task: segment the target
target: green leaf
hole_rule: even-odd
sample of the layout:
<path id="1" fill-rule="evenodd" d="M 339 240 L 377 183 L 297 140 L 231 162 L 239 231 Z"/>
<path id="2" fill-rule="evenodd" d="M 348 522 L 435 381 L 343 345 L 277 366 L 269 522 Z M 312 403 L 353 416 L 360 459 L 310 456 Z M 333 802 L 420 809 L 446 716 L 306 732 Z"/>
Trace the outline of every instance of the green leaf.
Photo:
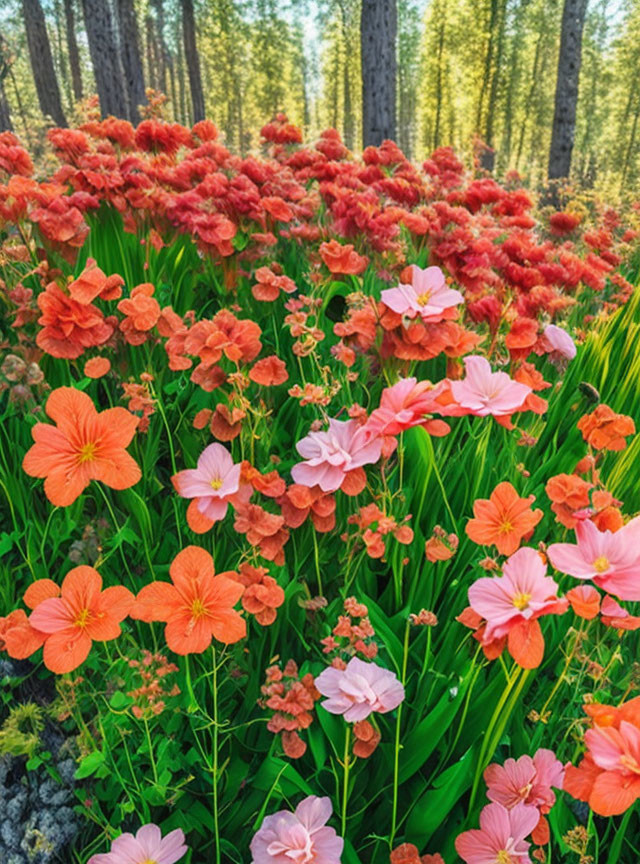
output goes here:
<path id="1" fill-rule="evenodd" d="M 105 760 L 104 754 L 100 751 L 94 751 L 83 758 L 80 763 L 76 771 L 75 776 L 76 779 L 82 779 L 90 776 L 93 774 L 104 764 Z"/>

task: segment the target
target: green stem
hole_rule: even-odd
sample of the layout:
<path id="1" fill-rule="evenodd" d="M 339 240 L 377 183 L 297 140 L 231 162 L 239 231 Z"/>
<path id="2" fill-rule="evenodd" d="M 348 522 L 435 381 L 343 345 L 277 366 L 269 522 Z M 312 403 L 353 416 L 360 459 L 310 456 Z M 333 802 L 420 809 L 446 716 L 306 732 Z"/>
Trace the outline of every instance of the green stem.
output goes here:
<path id="1" fill-rule="evenodd" d="M 323 589 L 319 559 L 319 552 L 316 529 L 311 523 L 311 530 L 313 538 L 314 548 L 314 556 L 318 587 L 318 596 L 323 598 Z"/>
<path id="2" fill-rule="evenodd" d="M 157 768 L 154 755 L 149 726 L 146 716 L 144 716 L 143 719 L 149 751 L 149 756 L 151 764 L 154 782 L 157 786 L 158 780 Z"/>
<path id="3" fill-rule="evenodd" d="M 102 486 L 98 481 L 95 484 L 104 500 L 117 533 L 120 533 L 120 527 L 110 502 Z M 119 551 L 126 571 L 130 579 L 134 579 L 128 565 L 121 541 L 119 544 Z"/>
<path id="4" fill-rule="evenodd" d="M 390 849 L 392 847 L 397 825 L 397 813 L 399 782 L 399 763 L 401 724 L 403 702 L 398 706 L 395 741 L 394 756 L 394 771 L 392 805 L 392 816 L 389 843 Z M 410 623 L 408 619 L 405 628 L 402 669 L 401 684 L 405 687 L 408 658 L 410 635 Z"/>
<path id="5" fill-rule="evenodd" d="M 219 828 L 218 799 L 218 701 L 217 678 L 217 663 L 215 645 L 212 646 L 213 666 L 212 691 L 213 691 L 213 795 L 214 817 L 215 855 L 216 864 L 220 864 L 221 860 L 221 854 Z"/>
<path id="6" fill-rule="evenodd" d="M 341 836 L 345 838 L 346 832 L 347 806 L 349 789 L 348 791 L 350 763 L 350 745 L 351 727 L 348 725 L 346 726 L 345 741 L 344 759 L 343 766 L 344 770 L 343 781 L 342 811 L 341 818 Z"/>

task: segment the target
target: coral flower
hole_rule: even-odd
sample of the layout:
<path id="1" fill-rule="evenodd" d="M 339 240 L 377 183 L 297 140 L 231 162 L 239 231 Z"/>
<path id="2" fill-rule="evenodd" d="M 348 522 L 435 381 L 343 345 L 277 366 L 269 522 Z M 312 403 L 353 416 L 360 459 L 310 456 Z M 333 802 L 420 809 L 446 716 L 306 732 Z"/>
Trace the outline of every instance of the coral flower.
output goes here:
<path id="1" fill-rule="evenodd" d="M 632 418 L 625 415 L 615 413 L 609 406 L 601 404 L 590 414 L 585 415 L 578 421 L 577 426 L 581 431 L 586 442 L 597 450 L 621 451 L 626 447 L 626 437 L 635 434 L 635 424 Z"/>
<path id="2" fill-rule="evenodd" d="M 587 705 L 584 709 L 592 718 L 594 726 L 585 733 L 584 739 L 588 749 L 585 756 L 577 767 L 568 766 L 565 777 L 564 789 L 579 800 L 586 801 L 594 812 L 602 816 L 611 816 L 621 814 L 634 804 L 640 796 L 640 696 L 617 707 L 597 704 Z"/>
<path id="3" fill-rule="evenodd" d="M 332 813 L 332 806 L 329 797 L 309 796 L 299 803 L 294 812 L 282 810 L 266 817 L 251 841 L 252 864 L 333 864 L 340 864 L 344 843 L 334 830 L 326 825 Z"/>
<path id="4" fill-rule="evenodd" d="M 489 362 L 483 357 L 474 355 L 464 359 L 466 376 L 462 381 L 450 381 L 451 392 L 456 403 L 473 415 L 503 417 L 512 413 L 522 406 L 532 390 L 529 386 L 513 381 L 506 372 L 492 372 Z"/>
<path id="5" fill-rule="evenodd" d="M 38 297 L 37 302 L 42 314 L 38 321 L 42 326 L 36 337 L 37 346 L 53 357 L 71 359 L 77 358 L 88 348 L 102 345 L 108 341 L 113 332 L 113 325 L 106 320 L 100 310 L 90 304 L 84 304 L 65 294 L 56 283 L 52 281 Z"/>
<path id="6" fill-rule="evenodd" d="M 140 419 L 120 406 L 98 413 L 88 395 L 72 387 L 61 387 L 51 392 L 44 410 L 57 425 L 38 423 L 32 429 L 34 444 L 24 457 L 23 468 L 29 476 L 45 478 L 44 489 L 48 499 L 56 506 L 69 506 L 82 493 L 92 480 L 97 480 L 115 489 L 126 489 L 136 484 L 142 476 L 139 467 L 125 449 L 132 439 Z"/>
<path id="7" fill-rule="evenodd" d="M 390 864 L 445 864 L 444 860 L 440 854 L 428 854 L 420 856 L 417 847 L 410 843 L 403 843 L 391 852 L 390 857 Z"/>
<path id="8" fill-rule="evenodd" d="M 588 519 L 580 521 L 576 524 L 575 531 L 577 544 L 561 543 L 549 545 L 547 552 L 550 561 L 556 569 L 580 579 L 592 579 L 596 585 L 623 600 L 633 601 L 640 600 L 640 517 L 636 517 L 616 532 L 601 531 Z"/>
<path id="9" fill-rule="evenodd" d="M 235 643 L 246 636 L 246 622 L 233 607 L 243 594 L 244 586 L 223 573 L 214 576 L 214 564 L 211 555 L 204 549 L 194 546 L 184 548 L 174 559 L 169 570 L 172 583 L 156 582 L 141 588 L 130 616 L 147 622 L 158 621 L 166 622 L 165 636 L 168 647 L 177 654 L 201 653 L 208 648 L 213 638 L 225 644 Z"/>
<path id="10" fill-rule="evenodd" d="M 320 255 L 331 273 L 347 275 L 357 275 L 361 273 L 366 269 L 368 262 L 368 257 L 360 255 L 356 252 L 354 246 L 349 244 L 342 245 L 337 240 L 333 239 L 320 245 Z"/>
<path id="11" fill-rule="evenodd" d="M 213 443 L 205 448 L 198 459 L 197 468 L 182 470 L 172 477 L 172 482 L 178 494 L 185 498 L 194 499 L 196 507 L 200 514 L 212 523 L 223 519 L 226 514 L 229 502 L 239 489 L 242 464 L 235 464 L 229 452 L 221 444 Z"/>
<path id="12" fill-rule="evenodd" d="M 85 661 L 91 649 L 92 641 L 107 641 L 117 638 L 121 632 L 120 623 L 129 613 L 135 599 L 129 590 L 119 585 L 102 590 L 102 577 L 93 567 L 82 565 L 70 570 L 62 584 L 60 597 L 50 597 L 39 602 L 31 614 L 28 622 L 39 632 L 48 634 L 44 646 L 43 658 L 46 667 L 59 675 L 74 670 Z"/>
<path id="13" fill-rule="evenodd" d="M 94 357 L 86 361 L 83 370 L 85 376 L 94 379 L 99 379 L 109 372 L 111 368 L 111 364 L 109 359 L 105 357 Z"/>
<path id="14" fill-rule="evenodd" d="M 404 430 L 418 425 L 427 424 L 428 419 L 425 415 L 439 412 L 440 407 L 435 399 L 439 392 L 429 381 L 419 381 L 412 377 L 399 380 L 396 384 L 382 391 L 379 407 L 373 411 L 367 423 L 367 429 L 381 435 L 397 435 Z M 441 423 L 443 431 L 448 431 L 449 427 L 441 421 L 431 421 L 431 429 L 439 428 L 433 424 Z"/>
<path id="15" fill-rule="evenodd" d="M 332 492 L 340 488 L 349 474 L 359 469 L 358 476 L 359 492 L 364 485 L 361 479 L 363 465 L 377 462 L 381 455 L 382 441 L 379 437 L 373 437 L 367 429 L 354 420 L 344 421 L 330 419 L 328 431 L 310 432 L 308 436 L 298 442 L 296 448 L 305 461 L 294 466 L 290 471 L 295 483 L 312 487 L 317 485 L 325 492 Z"/>
<path id="16" fill-rule="evenodd" d="M 480 545 L 495 545 L 501 555 L 512 555 L 518 548 L 522 540 L 529 537 L 544 514 L 540 509 L 530 510 L 535 497 L 531 495 L 526 498 L 520 498 L 511 483 L 505 481 L 499 484 L 491 494 L 490 498 L 476 500 L 473 505 L 474 518 L 467 523 L 466 532 L 472 541 Z"/>
<path id="17" fill-rule="evenodd" d="M 405 694 L 403 686 L 392 672 L 373 663 L 367 663 L 354 656 L 343 670 L 332 666 L 324 670 L 315 680 L 315 686 L 322 695 L 328 697 L 321 705 L 332 714 L 342 714 L 347 722 L 357 722 L 363 720 L 373 712 L 386 713 L 393 710 L 404 700 Z"/>
<path id="18" fill-rule="evenodd" d="M 487 623 L 480 635 L 481 644 L 487 645 L 507 637 L 509 651 L 516 662 L 524 668 L 536 668 L 542 660 L 544 649 L 544 641 L 537 618 L 546 614 L 560 614 L 567 609 L 568 603 L 557 598 L 558 587 L 554 580 L 546 575 L 547 569 L 538 552 L 525 546 L 505 561 L 502 577 L 482 577 L 472 584 L 468 592 L 470 608 Z"/>
<path id="19" fill-rule="evenodd" d="M 530 844 L 524 840 L 535 828 L 540 817 L 536 808 L 520 803 L 510 810 L 497 803 L 492 803 L 483 808 L 480 814 L 480 829 L 473 829 L 462 833 L 455 840 L 456 851 L 466 864 L 528 864 L 530 860 L 528 852 Z"/>
<path id="20" fill-rule="evenodd" d="M 92 855 L 87 864 L 174 864 L 182 858 L 187 853 L 188 849 L 184 842 L 185 838 L 182 830 L 177 829 L 162 837 L 160 828 L 154 824 L 148 824 L 141 827 L 137 832 L 135 836 L 129 833 L 123 833 L 112 842 L 110 853 Z"/>
<path id="21" fill-rule="evenodd" d="M 446 312 L 463 302 L 463 298 L 459 291 L 448 288 L 443 272 L 439 267 L 433 266 L 423 269 L 413 265 L 411 284 L 401 284 L 394 288 L 386 289 L 381 292 L 381 300 L 390 309 L 398 314 L 411 319 L 419 316 L 425 323 L 435 323 L 441 321 L 445 316 Z"/>

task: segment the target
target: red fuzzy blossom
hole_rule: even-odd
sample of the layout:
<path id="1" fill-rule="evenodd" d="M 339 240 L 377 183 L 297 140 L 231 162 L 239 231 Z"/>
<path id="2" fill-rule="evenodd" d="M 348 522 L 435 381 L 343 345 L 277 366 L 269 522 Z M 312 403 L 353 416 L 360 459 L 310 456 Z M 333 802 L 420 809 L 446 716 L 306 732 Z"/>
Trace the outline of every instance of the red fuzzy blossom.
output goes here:
<path id="1" fill-rule="evenodd" d="M 277 271 L 281 270 L 279 265 L 274 263 L 271 268 L 264 266 L 257 269 L 254 275 L 256 282 L 252 287 L 252 293 L 255 298 L 260 301 L 272 302 L 279 297 L 281 291 L 290 294 L 296 291 L 297 287 L 293 280 Z"/>
<path id="2" fill-rule="evenodd" d="M 39 296 L 37 301 L 42 314 L 38 321 L 42 328 L 37 334 L 36 342 L 42 350 L 54 357 L 72 359 L 79 357 L 86 348 L 97 347 L 107 342 L 113 333 L 114 326 L 106 320 L 100 310 L 90 304 L 80 303 L 67 295 L 55 282 L 51 282 Z"/>
<path id="3" fill-rule="evenodd" d="M 581 216 L 576 213 L 562 211 L 552 213 L 549 219 L 550 232 L 555 236 L 562 237 L 572 233 L 580 224 L 582 220 Z"/>
<path id="4" fill-rule="evenodd" d="M 283 590 L 278 584 L 275 579 L 268 574 L 268 570 L 263 567 L 254 567 L 245 562 L 239 566 L 239 574 L 233 574 L 233 578 L 245 585 L 245 590 L 242 596 L 242 605 L 245 611 L 254 616 L 257 622 L 263 626 L 270 626 L 276 619 L 276 610 L 284 603 L 285 595 Z"/>
<path id="5" fill-rule="evenodd" d="M 320 254 L 325 264 L 332 274 L 352 275 L 357 275 L 361 273 L 366 269 L 368 262 L 368 258 L 357 253 L 353 245 L 348 244 L 342 245 L 337 240 L 333 239 L 320 245 Z"/>
<path id="6" fill-rule="evenodd" d="M 275 355 L 271 355 L 256 362 L 249 372 L 249 378 L 253 381 L 263 386 L 277 386 L 285 382 L 289 376 L 284 362 Z"/>
<path id="7" fill-rule="evenodd" d="M 314 704 L 320 697 L 320 693 L 315 689 L 313 676 L 310 672 L 300 678 L 297 665 L 290 659 L 283 669 L 277 664 L 266 669 L 266 682 L 261 688 L 262 697 L 257 701 L 260 707 L 274 711 L 267 725 L 268 730 L 278 735 L 282 732 L 282 742 L 285 753 L 291 758 L 298 758 L 306 752 L 306 743 L 300 738 L 299 731 L 307 728 L 312 724 Z"/>

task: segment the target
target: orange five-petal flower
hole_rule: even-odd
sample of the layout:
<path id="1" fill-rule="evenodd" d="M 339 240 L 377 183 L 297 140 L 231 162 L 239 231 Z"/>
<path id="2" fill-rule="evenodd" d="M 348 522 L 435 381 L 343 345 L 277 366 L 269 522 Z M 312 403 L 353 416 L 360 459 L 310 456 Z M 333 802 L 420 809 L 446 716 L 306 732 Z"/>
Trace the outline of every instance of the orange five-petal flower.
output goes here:
<path id="1" fill-rule="evenodd" d="M 39 423 L 31 430 L 35 443 L 25 455 L 22 466 L 29 476 L 45 478 L 44 491 L 51 503 L 57 506 L 68 506 L 80 495 L 92 480 L 98 480 L 115 489 L 125 489 L 137 483 L 141 475 L 138 465 L 125 449 L 132 440 L 139 418 L 120 406 L 98 413 L 88 395 L 72 387 L 61 387 L 51 392 L 46 405 L 46 413 L 57 425 Z"/>
<path id="2" fill-rule="evenodd" d="M 201 653 L 208 648 L 213 638 L 225 644 L 235 643 L 246 636 L 246 621 L 233 607 L 243 594 L 244 586 L 222 573 L 214 576 L 214 563 L 210 554 L 200 547 L 188 546 L 177 555 L 170 566 L 170 576 L 173 583 L 156 582 L 144 587 L 138 595 L 130 616 L 147 622 L 158 621 L 166 622 L 165 635 L 168 647 L 177 654 Z"/>
<path id="3" fill-rule="evenodd" d="M 63 581 L 59 597 L 51 595 L 51 580 L 41 580 L 30 587 L 32 597 L 25 595 L 25 604 L 37 603 L 29 619 L 29 623 L 38 633 L 45 634 L 43 657 L 46 667 L 57 674 L 73 671 L 86 660 L 91 648 L 92 641 L 107 641 L 117 638 L 121 634 L 120 622 L 128 615 L 135 598 L 129 590 L 121 586 L 112 587 L 102 590 L 102 577 L 93 567 L 83 565 L 72 569 Z M 42 600 L 35 595 L 39 593 L 47 598 Z M 44 591 L 38 591 L 41 583 Z"/>
<path id="4" fill-rule="evenodd" d="M 495 544 L 500 554 L 511 555 L 518 549 L 523 538 L 531 534 L 543 515 L 541 509 L 531 510 L 531 505 L 536 498 L 532 495 L 521 499 L 510 482 L 502 482 L 494 490 L 489 499 L 476 500 L 473 506 L 474 518 L 467 523 L 466 532 L 471 540 L 480 545 L 490 545 Z"/>

